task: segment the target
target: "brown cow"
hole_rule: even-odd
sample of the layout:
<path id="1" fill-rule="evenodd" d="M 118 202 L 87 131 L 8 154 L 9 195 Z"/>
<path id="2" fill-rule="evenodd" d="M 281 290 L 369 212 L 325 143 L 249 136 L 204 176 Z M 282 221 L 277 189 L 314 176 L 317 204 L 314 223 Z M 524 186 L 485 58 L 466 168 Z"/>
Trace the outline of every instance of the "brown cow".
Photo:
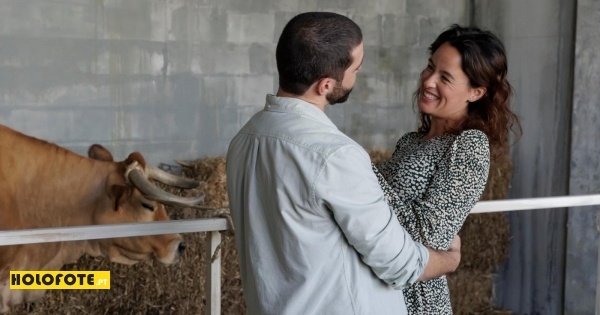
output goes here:
<path id="1" fill-rule="evenodd" d="M 59 146 L 27 136 L 4 126 L 0 125 L 0 230 L 28 229 L 67 226 L 162 221 L 170 220 L 162 203 L 191 205 L 200 202 L 202 198 L 191 199 L 179 197 L 160 190 L 149 181 L 148 177 L 170 184 L 175 184 L 185 188 L 197 187 L 198 183 L 171 175 L 154 168 L 147 167 L 141 153 L 133 153 L 123 162 L 114 162 L 111 153 L 99 145 L 93 145 L 88 152 L 90 158 L 81 156 Z M 6 246 L 0 246 L 0 313 L 8 311 L 11 306 L 41 298 L 45 290 L 8 290 L 9 270 L 60 270 L 64 264 L 75 262 L 84 254 L 107 257 L 110 261 L 125 264 L 133 264 L 153 257 L 165 264 L 176 262 L 185 246 L 179 233 L 153 236 Z"/>

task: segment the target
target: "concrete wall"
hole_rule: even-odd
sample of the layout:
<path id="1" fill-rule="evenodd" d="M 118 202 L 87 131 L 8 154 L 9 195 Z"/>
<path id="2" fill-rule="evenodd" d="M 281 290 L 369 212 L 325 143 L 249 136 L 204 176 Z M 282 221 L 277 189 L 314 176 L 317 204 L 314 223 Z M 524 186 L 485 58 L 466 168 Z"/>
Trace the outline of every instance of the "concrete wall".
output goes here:
<path id="1" fill-rule="evenodd" d="M 503 1 L 477 1 L 475 7 L 474 22 L 498 31 L 507 46 L 509 58 L 509 77 L 516 91 L 514 104 L 523 122 L 524 136 L 512 151 L 515 168 L 511 192 L 511 198 L 600 193 L 600 177 L 597 171 L 600 167 L 600 91 L 600 60 L 598 53 L 600 46 L 600 2 L 591 0 L 574 2 L 566 0 L 536 1 L 507 0 Z M 598 242 L 598 206 L 568 209 L 527 211 L 510 214 L 512 237 L 509 260 L 502 267 L 496 280 L 497 303 L 504 308 L 523 314 L 600 314 L 600 282 Z"/>
<path id="2" fill-rule="evenodd" d="M 509 79 L 515 90 L 513 105 L 521 119 L 524 132 L 522 137 L 512 150 L 514 169 L 510 198 L 525 198 L 567 195 L 570 152 L 570 124 L 572 97 L 572 82 L 573 38 L 575 18 L 575 2 L 568 0 L 530 1 L 512 0 L 498 1 L 476 1 L 475 22 L 498 32 L 506 45 L 509 62 Z M 496 281 L 496 299 L 499 306 L 521 314 L 562 314 L 565 261 L 566 209 L 561 209 L 513 212 L 509 214 L 512 238 L 508 261 L 500 268 Z M 587 270 L 593 266 L 579 266 L 578 269 Z"/>
<path id="3" fill-rule="evenodd" d="M 262 108 L 266 94 L 276 91 L 277 82 L 274 49 L 283 25 L 297 13 L 313 10 L 328 10 L 348 15 L 363 27 L 366 47 L 365 63 L 350 102 L 332 108 L 328 113 L 337 125 L 367 148 L 391 148 L 402 133 L 415 129 L 416 122 L 410 99 L 419 73 L 426 64 L 426 48 L 443 28 L 452 23 L 465 23 L 469 11 L 468 0 L 458 1 L 447 7 L 436 6 L 436 1 L 402 0 L 353 1 L 323 0 L 243 0 L 111 0 L 24 1 L 8 0 L 0 2 L 0 122 L 23 132 L 55 142 L 83 154 L 91 143 L 106 144 L 119 160 L 132 151 L 139 150 L 153 163 L 170 162 L 175 158 L 195 158 L 225 154 L 230 139 L 251 115 Z"/>
<path id="4" fill-rule="evenodd" d="M 571 157 L 569 190 L 570 194 L 579 194 L 600 193 L 600 52 L 600 2 L 591 0 L 579 0 L 577 4 L 577 11 L 574 80 Z M 569 209 L 568 220 L 565 296 L 565 314 L 600 314 L 600 261 L 598 255 L 600 221 L 598 216 L 600 207 L 596 206 Z"/>

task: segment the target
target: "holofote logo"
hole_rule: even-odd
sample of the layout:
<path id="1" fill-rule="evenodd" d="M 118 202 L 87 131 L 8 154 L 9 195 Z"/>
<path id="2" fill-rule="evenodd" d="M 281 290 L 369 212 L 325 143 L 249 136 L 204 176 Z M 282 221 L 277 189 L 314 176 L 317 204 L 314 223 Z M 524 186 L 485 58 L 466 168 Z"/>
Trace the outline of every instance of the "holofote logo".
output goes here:
<path id="1" fill-rule="evenodd" d="M 10 289 L 15 290 L 42 289 L 46 290 L 61 289 L 110 289 L 110 271 L 10 271 Z"/>

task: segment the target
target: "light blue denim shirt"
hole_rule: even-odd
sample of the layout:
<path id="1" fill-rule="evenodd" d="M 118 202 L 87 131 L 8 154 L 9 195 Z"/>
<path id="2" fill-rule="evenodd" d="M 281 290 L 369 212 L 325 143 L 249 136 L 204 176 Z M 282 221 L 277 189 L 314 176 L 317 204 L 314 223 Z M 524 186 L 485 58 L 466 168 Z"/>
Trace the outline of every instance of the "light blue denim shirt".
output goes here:
<path id="1" fill-rule="evenodd" d="M 406 314 L 401 288 L 416 281 L 423 271 L 429 257 L 427 249 L 414 241 L 401 226 L 384 199 L 384 195 L 372 170 L 369 156 L 362 147 L 338 130 L 325 113 L 315 106 L 297 99 L 268 95 L 265 108 L 251 118 L 231 142 L 227 156 L 227 175 L 230 206 L 234 224 L 245 298 L 249 314 L 341 314 Z"/>

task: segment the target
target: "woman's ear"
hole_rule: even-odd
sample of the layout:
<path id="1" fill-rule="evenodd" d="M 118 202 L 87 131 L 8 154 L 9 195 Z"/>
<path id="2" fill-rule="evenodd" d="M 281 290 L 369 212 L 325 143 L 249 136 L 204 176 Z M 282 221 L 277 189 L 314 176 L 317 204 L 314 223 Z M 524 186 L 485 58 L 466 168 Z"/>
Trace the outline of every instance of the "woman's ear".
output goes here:
<path id="1" fill-rule="evenodd" d="M 479 87 L 473 89 L 470 97 L 468 100 L 468 102 L 472 103 L 477 101 L 486 94 L 487 90 L 485 87 Z"/>

